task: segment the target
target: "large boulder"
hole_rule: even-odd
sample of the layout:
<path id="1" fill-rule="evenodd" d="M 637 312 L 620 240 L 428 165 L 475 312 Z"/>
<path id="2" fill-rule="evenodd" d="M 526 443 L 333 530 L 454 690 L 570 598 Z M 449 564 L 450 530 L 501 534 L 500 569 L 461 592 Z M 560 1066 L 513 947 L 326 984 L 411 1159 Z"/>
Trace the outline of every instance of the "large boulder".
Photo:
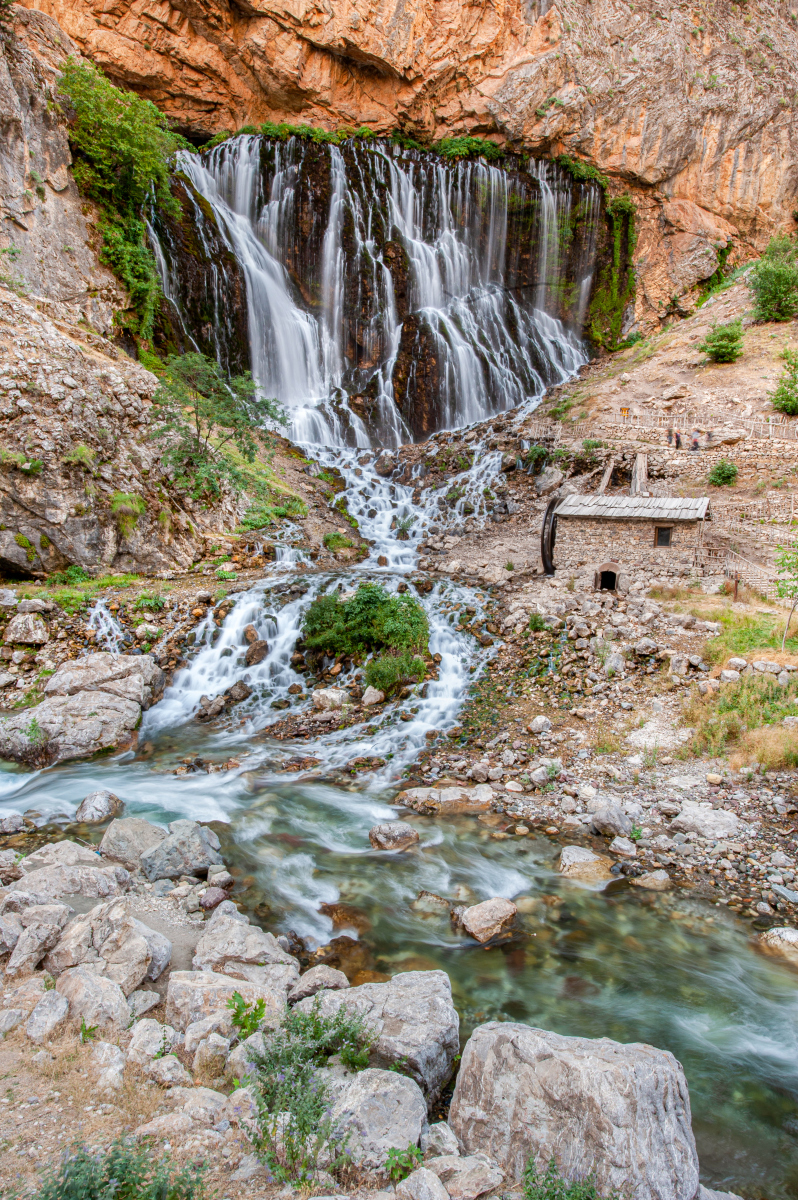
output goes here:
<path id="1" fill-rule="evenodd" d="M 151 957 L 150 965 L 146 974 L 146 979 L 153 981 L 157 980 L 170 963 L 172 956 L 172 943 L 166 936 L 152 929 L 143 922 L 136 918 L 131 918 L 133 927 L 146 943 Z"/>
<path id="2" fill-rule="evenodd" d="M 346 1149 L 356 1165 L 373 1170 L 383 1169 L 389 1149 L 405 1150 L 411 1146 L 417 1146 L 427 1121 L 427 1105 L 422 1091 L 414 1081 L 398 1073 L 377 1069 L 367 1069 L 357 1074 L 334 1100 L 331 1113 L 333 1127 L 348 1134 Z"/>
<path id="3" fill-rule="evenodd" d="M 594 1173 L 599 1195 L 616 1190 L 640 1200 L 694 1200 L 699 1185 L 697 1155 L 692 1131 L 688 1089 L 682 1068 L 672 1054 L 639 1043 L 624 1045 L 605 1038 L 595 1040 L 563 1036 L 520 1024 L 492 1022 L 477 1028 L 465 1047 L 448 1120 L 466 1154 L 486 1152 L 514 1179 L 520 1181 L 529 1158 L 543 1171 L 553 1157 L 567 1179 L 582 1179 Z"/>
<path id="4" fill-rule="evenodd" d="M 47 698 L 35 707 L 0 718 L 0 757 L 24 763 L 53 765 L 62 762 L 92 755 L 100 751 L 128 745 L 132 740 L 141 715 L 141 707 L 138 703 L 99 691 L 87 691 L 72 695 L 57 695 Z"/>
<path id="5" fill-rule="evenodd" d="M 162 1056 L 170 1051 L 177 1038 L 177 1031 L 169 1025 L 163 1025 L 151 1018 L 143 1018 L 136 1023 L 128 1049 L 128 1057 L 129 1061 L 145 1067 L 157 1056 Z"/>
<path id="6" fill-rule="evenodd" d="M 290 991 L 287 998 L 290 1004 L 294 1004 L 307 997 L 316 995 L 320 991 L 324 989 L 340 990 L 349 988 L 349 981 L 344 973 L 325 964 L 321 964 L 306 971 Z"/>
<path id="7" fill-rule="evenodd" d="M 295 967 L 298 975 L 298 961 L 283 949 L 272 934 L 228 916 L 209 924 L 197 942 L 192 963 L 194 970 L 209 970 L 223 973 L 226 966 L 232 963 L 244 963 L 256 965 L 284 964 Z"/>
<path id="8" fill-rule="evenodd" d="M 504 1174 L 500 1167 L 487 1156 L 480 1153 L 461 1157 L 458 1153 L 425 1159 L 425 1166 L 436 1174 L 444 1185 L 451 1200 L 476 1200 L 477 1197 L 495 1189 L 503 1182 Z"/>
<path id="9" fill-rule="evenodd" d="M 118 816 L 123 810 L 124 806 L 120 798 L 107 789 L 99 789 L 88 794 L 80 804 L 75 814 L 75 822 L 98 823 L 110 818 Z"/>
<path id="10" fill-rule="evenodd" d="M 20 908 L 32 903 L 41 904 L 62 896 L 78 895 L 89 898 L 105 898 L 121 895 L 130 882 L 127 873 L 122 867 L 100 867 L 85 865 L 66 866 L 54 865 L 40 868 L 29 872 L 13 884 L 3 900 L 4 912 L 16 897 L 20 897 Z"/>
<path id="11" fill-rule="evenodd" d="M 496 793 L 489 784 L 483 783 L 474 787 L 412 788 L 399 792 L 391 802 L 394 806 L 403 806 L 425 814 L 435 813 L 446 816 L 485 811 L 490 808 L 496 797 Z"/>
<path id="12" fill-rule="evenodd" d="M 29 1039 L 36 1043 L 40 1043 L 48 1040 L 62 1029 L 66 1022 L 69 1006 L 67 999 L 55 990 L 51 989 L 44 994 L 28 1018 L 26 1025 L 26 1033 Z"/>
<path id="13" fill-rule="evenodd" d="M 5 967 L 5 975 L 11 979 L 31 974 L 46 954 L 56 943 L 62 934 L 58 924 L 32 924 L 23 930 L 17 941 Z"/>
<path id="14" fill-rule="evenodd" d="M 577 879 L 586 882 L 596 882 L 611 879 L 612 875 L 610 868 L 612 864 L 605 856 L 597 854 L 586 847 L 569 845 L 564 847 L 561 853 L 558 866 L 560 873 L 567 878 Z"/>
<path id="15" fill-rule="evenodd" d="M 674 831 L 688 833 L 692 832 L 700 836 L 716 840 L 732 838 L 740 831 L 741 823 L 736 814 L 727 810 L 712 808 L 710 804 L 690 801 L 685 801 L 679 814 L 671 823 L 671 827 Z"/>
<path id="16" fill-rule="evenodd" d="M 87 1026 L 95 1026 L 103 1030 L 126 1030 L 130 1021 L 130 1010 L 121 988 L 111 980 L 98 975 L 87 966 L 78 966 L 64 972 L 56 982 L 56 990 L 68 1000 L 70 1018 L 77 1021 L 83 1020 Z"/>
<path id="17" fill-rule="evenodd" d="M 404 972 L 383 983 L 368 983 L 341 991 L 326 990 L 319 993 L 319 1009 L 324 1016 L 332 1016 L 342 1007 L 361 1015 L 377 1037 L 370 1054 L 373 1065 L 385 1068 L 402 1061 L 406 1073 L 413 1077 L 430 1099 L 434 1099 L 451 1075 L 454 1059 L 459 1051 L 459 1018 L 452 1002 L 450 980 L 443 971 Z M 310 1012 L 317 999 L 309 997 L 296 1005 L 297 1010 Z"/>
<path id="18" fill-rule="evenodd" d="M 632 830 L 632 822 L 628 815 L 617 805 L 608 805 L 596 811 L 591 815 L 590 827 L 594 833 L 610 837 L 628 837 Z"/>
<path id="19" fill-rule="evenodd" d="M 165 681 L 164 673 L 151 655 L 115 655 L 105 652 L 98 652 L 77 660 L 70 660 L 61 665 L 44 687 L 45 696 L 70 696 L 82 692 L 102 692 L 136 703 L 141 709 L 146 709 L 162 695 Z"/>
<path id="20" fill-rule="evenodd" d="M 136 870 L 140 867 L 142 855 L 161 843 L 168 836 L 165 829 L 141 818 L 124 818 L 113 820 L 106 830 L 100 844 L 100 852 L 105 857 L 121 863 L 129 870 Z"/>
<path id="21" fill-rule="evenodd" d="M 217 835 L 210 829 L 191 820 L 181 819 L 170 823 L 168 835 L 141 855 L 141 867 L 150 882 L 164 878 L 171 879 L 186 875 L 198 875 L 207 873 L 208 866 L 224 864 L 219 852 L 220 843 Z"/>
<path id="22" fill-rule="evenodd" d="M 227 1003 L 237 991 L 247 1004 L 252 1004 L 262 997 L 267 1004 L 263 1023 L 265 1028 L 275 1029 L 286 1012 L 284 994 L 274 989 L 265 990 L 255 983 L 210 971 L 171 971 L 167 991 L 166 1021 L 178 1031 L 184 1032 L 190 1025 L 207 1017 L 227 1011 Z"/>
<path id="23" fill-rule="evenodd" d="M 21 860 L 19 865 L 23 874 L 42 868 L 57 865 L 69 866 L 86 865 L 93 867 L 99 867 L 103 865 L 98 853 L 90 848 L 70 840 L 64 840 L 59 842 L 46 844 Z"/>
<path id="24" fill-rule="evenodd" d="M 43 645 L 50 639 L 46 624 L 38 614 L 27 612 L 15 615 L 6 628 L 4 639 L 5 644 Z"/>
<path id="25" fill-rule="evenodd" d="M 449 1194 L 435 1173 L 423 1167 L 414 1171 L 406 1178 L 397 1184 L 395 1191 L 396 1200 L 449 1200 Z"/>
<path id="26" fill-rule="evenodd" d="M 517 913 L 517 907 L 512 901 L 502 898 L 493 898 L 464 909 L 461 919 L 463 927 L 469 935 L 481 943 L 489 941 L 512 923 Z"/>
<path id="27" fill-rule="evenodd" d="M 152 958 L 148 943 L 129 914 L 124 900 L 116 899 L 97 906 L 86 915 L 77 917 L 70 922 L 59 941 L 52 948 L 46 958 L 45 968 L 56 977 L 75 967 L 86 965 L 97 975 L 106 977 L 118 985 L 126 996 L 137 988 L 148 976 Z"/>

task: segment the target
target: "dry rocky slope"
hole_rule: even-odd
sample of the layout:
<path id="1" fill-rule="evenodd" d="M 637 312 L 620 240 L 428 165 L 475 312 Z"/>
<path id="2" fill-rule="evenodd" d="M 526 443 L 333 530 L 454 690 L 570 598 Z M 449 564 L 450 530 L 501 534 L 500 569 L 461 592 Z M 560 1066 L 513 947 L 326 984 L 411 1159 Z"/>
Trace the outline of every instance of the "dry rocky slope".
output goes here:
<path id="1" fill-rule="evenodd" d="M 742 256 L 762 247 L 776 228 L 792 228 L 798 179 L 798 137 L 794 111 L 798 89 L 798 14 L 793 3 L 643 3 L 513 0 L 487 5 L 452 3 L 444 8 L 430 0 L 291 4 L 278 0 L 255 0 L 199 6 L 191 0 L 173 0 L 155 11 L 141 0 L 109 6 L 94 0 L 36 0 L 28 6 L 53 15 L 78 48 L 117 81 L 152 99 L 192 136 L 202 138 L 249 123 L 283 120 L 332 128 L 367 125 L 379 134 L 401 129 L 425 141 L 464 133 L 490 137 L 547 156 L 568 152 L 608 173 L 616 190 L 631 189 L 639 210 L 637 317 L 646 320 L 659 315 L 660 306 L 714 272 L 718 250 L 732 243 Z"/>

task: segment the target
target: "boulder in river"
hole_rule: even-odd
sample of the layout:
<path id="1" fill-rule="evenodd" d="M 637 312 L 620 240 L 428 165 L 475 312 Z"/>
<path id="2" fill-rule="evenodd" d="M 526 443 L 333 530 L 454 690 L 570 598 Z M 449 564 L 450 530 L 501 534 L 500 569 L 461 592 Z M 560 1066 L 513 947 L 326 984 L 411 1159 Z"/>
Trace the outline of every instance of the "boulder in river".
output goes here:
<path id="1" fill-rule="evenodd" d="M 474 787 L 412 788 L 399 792 L 392 801 L 392 805 L 408 807 L 420 813 L 438 813 L 442 815 L 454 815 L 488 810 L 496 797 L 495 791 L 487 784 L 481 784 Z"/>
<path id="2" fill-rule="evenodd" d="M 612 879 L 611 862 L 605 856 L 597 854 L 586 847 L 570 845 L 564 847 L 561 853 L 558 868 L 561 874 L 565 877 L 590 882 Z"/>
<path id="3" fill-rule="evenodd" d="M 419 842 L 419 834 L 413 826 L 404 822 L 388 822 L 372 827 L 369 832 L 369 840 L 373 849 L 393 851 L 402 851 Z"/>
<path id="4" fill-rule="evenodd" d="M 314 690 L 312 694 L 312 702 L 315 709 L 324 712 L 330 711 L 342 708 L 345 702 L 348 698 L 348 693 L 342 688 L 329 687 Z"/>
<path id="5" fill-rule="evenodd" d="M 699 1187 L 697 1154 L 692 1130 L 688 1089 L 683 1070 L 672 1054 L 643 1044 L 621 1044 L 611 1040 L 568 1037 L 516 1023 L 492 1022 L 476 1028 L 465 1047 L 448 1120 L 466 1154 L 488 1153 L 513 1180 L 521 1181 L 528 1159 L 532 1159 L 541 1173 L 554 1157 L 566 1179 L 582 1179 L 594 1173 L 598 1193 L 625 1192 L 640 1200 L 694 1200 Z"/>
<path id="6" fill-rule="evenodd" d="M 133 740 L 141 714 L 140 703 L 101 691 L 82 691 L 76 694 L 50 696 L 34 707 L 0 718 L 0 757 L 33 765 L 51 765 L 92 755 L 100 751 L 127 745 Z"/>
<path id="7" fill-rule="evenodd" d="M 124 806 L 119 797 L 107 789 L 99 789 L 88 794 L 80 804 L 75 814 L 75 822 L 98 823 L 112 817 L 117 817 L 123 810 Z"/>
<path id="8" fill-rule="evenodd" d="M 156 825 L 141 818 L 123 818 L 113 820 L 106 830 L 100 844 L 100 852 L 104 857 L 121 863 L 130 870 L 140 869 L 142 855 L 162 842 L 168 835 L 162 826 Z"/>
<path id="9" fill-rule="evenodd" d="M 266 640 L 259 639 L 248 645 L 245 655 L 245 663 L 247 667 L 257 665 L 262 662 L 268 653 L 268 644 Z"/>
<path id="10" fill-rule="evenodd" d="M 222 864 L 223 860 L 218 852 L 220 845 L 218 837 L 211 829 L 186 819 L 180 819 L 170 823 L 168 827 L 169 833 L 165 838 L 152 846 L 141 855 L 141 868 L 150 882 L 165 878 L 172 879 L 185 875 L 203 875 L 211 865 Z"/>
<path id="11" fill-rule="evenodd" d="M 470 936 L 481 943 L 488 942 L 514 921 L 518 907 L 511 901 L 504 898 L 492 898 L 464 909 L 460 919 L 463 927 Z"/>
<path id="12" fill-rule="evenodd" d="M 782 959 L 792 966 L 798 967 L 798 929 L 784 926 L 782 927 L 773 927 L 759 934 L 757 945 L 761 950 L 768 954 Z"/>
<path id="13" fill-rule="evenodd" d="M 361 1014 L 376 1036 L 370 1057 L 372 1065 L 386 1067 L 401 1061 L 406 1072 L 416 1080 L 429 1099 L 434 1099 L 451 1075 L 455 1056 L 459 1053 L 459 1018 L 452 1002 L 450 981 L 444 971 L 434 970 L 399 973 L 383 983 L 368 983 L 341 991 L 321 991 L 318 998 L 319 1010 L 323 1016 L 332 1016 L 343 1006 L 349 1011 Z M 309 997 L 295 1005 L 299 1011 L 310 1012 L 317 998 Z"/>

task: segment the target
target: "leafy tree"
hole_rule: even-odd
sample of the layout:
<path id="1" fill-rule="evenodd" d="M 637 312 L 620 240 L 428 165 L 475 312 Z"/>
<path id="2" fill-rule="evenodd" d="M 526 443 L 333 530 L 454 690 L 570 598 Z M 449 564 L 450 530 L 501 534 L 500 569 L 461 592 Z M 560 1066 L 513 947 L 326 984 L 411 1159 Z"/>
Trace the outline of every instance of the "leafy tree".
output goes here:
<path id="1" fill-rule="evenodd" d="M 74 176 L 82 193 L 96 202 L 101 209 L 103 242 L 100 259 L 111 267 L 129 291 L 136 318 L 131 327 L 143 340 L 151 337 L 156 306 L 160 295 L 160 284 L 154 257 L 147 243 L 144 213 L 147 205 L 154 201 L 165 211 L 177 214 L 180 210 L 169 189 L 169 168 L 174 152 L 190 145 L 169 128 L 168 119 L 150 102 L 114 86 L 96 66 L 69 57 L 59 79 L 59 88 L 70 105 L 70 142 L 75 153 Z"/>
<path id="2" fill-rule="evenodd" d="M 245 479 L 229 452 L 234 447 L 243 459 L 253 463 L 257 452 L 257 444 L 253 430 L 270 418 L 281 422 L 285 416 L 275 400 L 257 398 L 256 386 L 249 373 L 227 380 L 216 362 L 197 352 L 169 356 L 154 402 L 156 420 L 160 421 L 151 436 L 166 443 L 162 461 L 175 470 L 175 484 L 198 498 L 220 496 L 223 483 L 239 491 L 245 487 Z"/>
<path id="3" fill-rule="evenodd" d="M 737 480 L 738 472 L 737 465 L 726 459 L 720 459 L 712 468 L 708 475 L 708 481 L 711 486 L 733 486 Z"/>
<path id="4" fill-rule="evenodd" d="M 743 332 L 741 318 L 725 324 L 714 324 L 703 342 L 697 348 L 706 354 L 715 362 L 728 363 L 735 361 L 743 355 Z"/>
<path id="5" fill-rule="evenodd" d="M 782 356 L 786 360 L 787 366 L 778 383 L 776 390 L 770 397 L 774 408 L 789 415 L 798 415 L 798 352 L 785 349 Z"/>
<path id="6" fill-rule="evenodd" d="M 787 321 L 798 315 L 798 239 L 785 235 L 772 238 L 762 258 L 751 270 L 749 284 L 756 301 L 755 316 L 758 321 Z"/>

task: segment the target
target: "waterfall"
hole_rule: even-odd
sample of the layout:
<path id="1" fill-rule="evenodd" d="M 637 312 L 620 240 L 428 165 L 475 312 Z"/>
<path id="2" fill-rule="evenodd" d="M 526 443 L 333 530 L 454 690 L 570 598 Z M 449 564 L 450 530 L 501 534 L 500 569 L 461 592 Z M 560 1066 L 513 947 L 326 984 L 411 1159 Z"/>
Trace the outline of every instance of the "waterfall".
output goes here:
<path id="1" fill-rule="evenodd" d="M 215 298 L 210 306 L 218 319 L 213 351 L 224 364 L 230 356 L 219 343 L 235 306 L 225 292 L 217 241 L 245 279 L 249 364 L 261 392 L 280 401 L 291 415 L 291 436 L 297 441 L 356 447 L 394 445 L 520 406 L 535 407 L 548 387 L 569 378 L 587 357 L 580 337 L 592 285 L 601 197 L 595 184 L 578 182 L 554 164 L 541 162 L 504 170 L 480 160 L 448 163 L 434 155 L 352 140 L 340 145 L 319 145 L 293 137 L 283 141 L 243 134 L 203 154 L 181 153 L 178 178 L 185 192 L 184 215 L 195 226 L 206 256 L 204 294 Z M 177 250 L 167 217 L 152 222 L 151 233 L 166 295 L 183 323 L 186 339 L 197 341 L 195 319 L 185 298 L 191 275 Z"/>

